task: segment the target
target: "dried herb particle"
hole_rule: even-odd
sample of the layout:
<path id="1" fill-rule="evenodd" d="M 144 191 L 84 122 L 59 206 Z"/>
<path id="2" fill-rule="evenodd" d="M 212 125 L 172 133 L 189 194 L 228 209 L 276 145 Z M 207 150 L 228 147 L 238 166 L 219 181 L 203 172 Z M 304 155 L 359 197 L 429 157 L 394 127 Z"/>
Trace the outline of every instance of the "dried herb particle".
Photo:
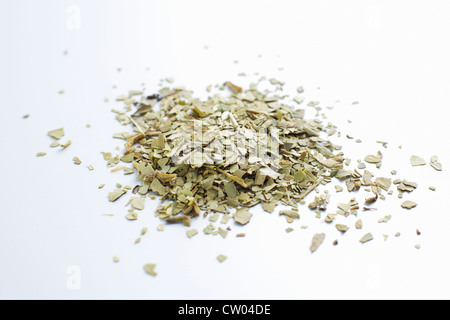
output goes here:
<path id="1" fill-rule="evenodd" d="M 217 256 L 217 260 L 221 263 L 225 261 L 227 258 L 228 257 L 222 254 L 221 254 Z"/>
<path id="2" fill-rule="evenodd" d="M 65 135 L 64 130 L 64 128 L 60 128 L 58 129 L 52 130 L 48 132 L 48 135 L 55 139 L 59 140 L 60 139 Z"/>
<path id="3" fill-rule="evenodd" d="M 310 249 L 311 252 L 315 252 L 323 242 L 326 236 L 324 233 L 319 233 L 321 234 L 316 234 L 313 236 L 311 244 Z"/>
<path id="4" fill-rule="evenodd" d="M 342 224 L 336 224 L 336 229 L 341 232 L 344 233 L 350 228 L 346 225 Z"/>
<path id="5" fill-rule="evenodd" d="M 146 273 L 152 275 L 152 276 L 156 276 L 157 274 L 154 269 L 155 269 L 156 265 L 157 264 L 153 264 L 149 263 L 144 265 L 144 269 Z"/>
<path id="6" fill-rule="evenodd" d="M 406 209 L 410 209 L 416 206 L 417 204 L 415 202 L 408 200 L 404 201 L 401 205 L 401 207 Z"/>
<path id="7" fill-rule="evenodd" d="M 363 243 L 373 240 L 373 236 L 370 232 L 366 234 L 359 240 L 362 244 Z"/>
<path id="8" fill-rule="evenodd" d="M 111 192 L 109 192 L 108 197 L 109 201 L 113 202 L 120 198 L 122 196 L 127 192 L 121 189 L 117 188 Z"/>
<path id="9" fill-rule="evenodd" d="M 411 165 L 414 166 L 418 166 L 425 165 L 426 163 L 424 159 L 418 156 L 414 155 L 413 154 L 410 158 Z"/>
<path id="10" fill-rule="evenodd" d="M 248 208 L 241 208 L 237 209 L 235 214 L 233 216 L 234 220 L 238 223 L 243 225 L 247 224 L 252 216 L 252 215 L 248 210 Z"/>
<path id="11" fill-rule="evenodd" d="M 194 228 L 192 229 L 190 229 L 186 231 L 186 234 L 188 238 L 192 238 L 194 236 L 198 234 L 198 230 Z"/>

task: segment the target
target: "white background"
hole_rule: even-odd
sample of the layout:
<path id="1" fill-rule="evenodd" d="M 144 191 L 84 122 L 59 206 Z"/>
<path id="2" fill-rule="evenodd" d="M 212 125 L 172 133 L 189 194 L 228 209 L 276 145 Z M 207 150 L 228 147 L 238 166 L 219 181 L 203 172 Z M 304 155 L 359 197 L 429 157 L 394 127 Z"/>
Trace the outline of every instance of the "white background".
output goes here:
<path id="1" fill-rule="evenodd" d="M 448 137 L 450 73 L 450 3 L 446 1 L 36 1 L 0 1 L 0 89 L 2 94 L 0 122 L 0 299 L 423 299 L 449 299 L 450 282 L 448 186 L 449 150 Z M 332 141 L 343 146 L 344 155 L 352 159 L 350 169 L 356 167 L 356 160 L 380 150 L 384 155 L 382 168 L 367 167 L 378 176 L 391 177 L 390 170 L 398 170 L 396 177 L 418 182 L 418 189 L 404 197 L 419 203 L 410 211 L 401 208 L 397 192 L 374 205 L 378 210 L 358 213 L 364 224 L 362 231 L 354 228 L 355 217 L 338 217 L 336 222 L 349 224 L 350 229 L 344 236 L 305 207 L 300 208 L 301 219 L 289 225 L 276 211 L 270 214 L 254 207 L 252 221 L 244 227 L 229 223 L 232 230 L 226 239 L 202 234 L 208 219 L 198 218 L 193 224 L 201 233 L 189 240 L 183 226 L 168 226 L 162 233 L 155 230 L 160 221 L 153 216 L 158 200 L 147 199 L 146 206 L 136 222 L 125 220 L 127 195 L 114 203 L 108 203 L 107 195 L 117 183 L 136 185 L 135 177 L 109 172 L 100 151 L 113 152 L 124 141 L 111 138 L 112 133 L 127 130 L 116 122 L 111 108 L 120 108 L 114 97 L 145 85 L 146 94 L 156 93 L 161 78 L 173 77 L 176 85 L 183 85 L 205 98 L 205 86 L 230 80 L 244 87 L 264 75 L 285 81 L 286 92 L 294 95 L 296 86 L 303 85 L 308 118 L 315 114 L 306 102 L 318 99 L 330 122 L 338 126 L 342 138 L 333 135 Z M 63 151 L 50 148 L 51 139 L 46 132 L 63 126 L 72 145 Z M 436 154 L 444 169 L 439 173 L 429 166 L 411 167 L 409 157 L 413 154 L 426 158 Z M 355 194 L 333 192 L 328 212 L 334 213 L 338 202 L 346 202 L 355 197 L 362 202 L 367 194 L 362 190 Z M 325 243 L 314 253 L 308 251 L 312 236 L 318 232 L 326 233 Z M 156 263 L 157 277 L 145 274 L 144 263 Z M 362 244 L 357 241 L 368 231 L 374 235 L 374 241 Z M 133 244 L 143 226 L 150 229 L 139 244 Z M 386 224 L 377 223 L 378 219 L 388 214 L 393 218 Z M 216 259 L 217 254 L 226 254 L 228 259 L 220 264 Z M 345 138 L 347 134 L 363 140 L 360 144 Z M 84 162 L 78 167 L 71 160 L 76 155 Z M 389 141 L 387 150 L 375 140 Z M 36 152 L 47 152 L 46 157 L 36 158 Z M 246 232 L 246 238 L 235 238 L 238 232 Z M 120 263 L 113 263 L 112 256 L 120 257 Z M 250 77 L 238 77 L 239 72 L 246 72 Z M 89 163 L 95 167 L 94 172 L 85 168 Z M 295 229 L 289 234 L 284 231 L 287 226 Z M 431 184 L 436 187 L 435 193 L 427 189 Z M 326 187 L 334 191 L 334 182 Z"/>

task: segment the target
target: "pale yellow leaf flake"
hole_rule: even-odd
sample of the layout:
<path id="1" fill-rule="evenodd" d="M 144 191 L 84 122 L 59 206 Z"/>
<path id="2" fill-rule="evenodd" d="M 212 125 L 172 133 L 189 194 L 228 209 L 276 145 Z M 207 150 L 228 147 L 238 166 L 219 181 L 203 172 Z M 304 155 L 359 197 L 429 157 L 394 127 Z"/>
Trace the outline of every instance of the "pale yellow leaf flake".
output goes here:
<path id="1" fill-rule="evenodd" d="M 222 254 L 221 254 L 217 256 L 217 260 L 221 263 L 225 261 L 227 258 L 228 257 Z"/>
<path id="2" fill-rule="evenodd" d="M 127 192 L 121 189 L 117 188 L 111 192 L 110 191 L 108 195 L 109 201 L 113 202 L 120 198 L 122 196 Z"/>
<path id="3" fill-rule="evenodd" d="M 145 272 L 153 276 L 156 276 L 157 274 L 154 269 L 155 269 L 156 265 L 157 264 L 153 264 L 149 263 L 150 264 L 145 264 L 144 267 Z"/>
<path id="4" fill-rule="evenodd" d="M 216 222 L 217 221 L 219 217 L 219 213 L 217 211 L 216 213 L 209 215 L 209 221 L 214 222 Z"/>
<path id="5" fill-rule="evenodd" d="M 227 230 L 220 227 L 218 229 L 218 234 L 220 234 L 223 238 L 227 238 L 226 237 L 228 233 L 228 231 Z"/>
<path id="6" fill-rule="evenodd" d="M 313 236 L 312 241 L 310 247 L 310 251 L 313 252 L 315 252 L 323 242 L 325 238 L 326 235 L 323 233 L 317 233 Z"/>
<path id="7" fill-rule="evenodd" d="M 48 135 L 55 139 L 59 140 L 60 139 L 65 135 L 64 128 L 58 128 L 60 129 L 55 129 L 48 132 Z"/>
<path id="8" fill-rule="evenodd" d="M 220 223 L 224 224 L 228 223 L 229 219 L 230 221 L 231 215 L 229 214 L 225 214 L 223 215 L 222 216 L 222 217 L 220 221 Z"/>
<path id="9" fill-rule="evenodd" d="M 60 145 L 63 149 L 65 149 L 69 146 L 70 146 L 72 142 L 73 141 L 69 140 L 65 143 Z"/>
<path id="10" fill-rule="evenodd" d="M 342 224 L 336 224 L 335 226 L 337 230 L 343 233 L 344 233 L 350 228 L 346 225 Z"/>
<path id="11" fill-rule="evenodd" d="M 242 225 L 243 225 L 247 224 L 252 216 L 252 212 L 251 214 L 248 210 L 248 208 L 238 208 L 240 209 L 236 209 L 236 213 L 233 216 L 234 220 L 238 223 Z"/>
<path id="12" fill-rule="evenodd" d="M 138 210 L 143 210 L 145 206 L 145 197 L 132 197 L 131 202 L 132 207 Z"/>
<path id="13" fill-rule="evenodd" d="M 405 201 L 401 204 L 401 207 L 406 209 L 410 209 L 416 206 L 418 204 L 414 202 L 409 200 L 407 200 Z"/>
<path id="14" fill-rule="evenodd" d="M 438 162 L 432 162 L 430 163 L 431 167 L 432 167 L 436 170 L 438 171 L 442 171 L 442 164 Z"/>
<path id="15" fill-rule="evenodd" d="M 414 166 L 418 166 L 425 165 L 426 163 L 426 161 L 422 158 L 418 156 L 414 155 L 413 154 L 410 158 L 411 165 Z"/>
<path id="16" fill-rule="evenodd" d="M 73 160 L 74 164 L 79 165 L 82 163 L 80 159 L 79 158 L 75 156 L 74 158 L 73 156 Z"/>
<path id="17" fill-rule="evenodd" d="M 186 234 L 188 238 L 192 238 L 194 236 L 198 234 L 198 230 L 194 228 L 188 230 L 187 229 Z"/>
<path id="18" fill-rule="evenodd" d="M 373 240 L 373 236 L 370 232 L 366 234 L 359 240 L 362 244 L 363 243 Z"/>

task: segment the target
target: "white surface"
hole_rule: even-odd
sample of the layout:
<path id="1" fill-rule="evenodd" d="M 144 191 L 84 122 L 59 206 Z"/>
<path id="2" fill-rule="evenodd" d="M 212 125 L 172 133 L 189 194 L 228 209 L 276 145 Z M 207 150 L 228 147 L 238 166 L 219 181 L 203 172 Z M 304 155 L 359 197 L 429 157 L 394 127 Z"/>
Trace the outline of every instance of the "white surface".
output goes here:
<path id="1" fill-rule="evenodd" d="M 450 278 L 448 188 L 449 151 L 448 138 L 450 71 L 450 3 L 445 1 L 159 1 L 2 1 L 0 5 L 1 64 L 0 169 L 1 192 L 0 223 L 0 299 L 79 299 L 369 299 L 449 298 Z M 146 208 L 135 222 L 125 220 L 127 196 L 114 203 L 108 203 L 107 194 L 118 183 L 136 185 L 134 177 L 109 172 L 99 151 L 112 151 L 123 142 L 111 138 L 112 133 L 123 130 L 109 110 L 118 106 L 113 98 L 145 83 L 146 93 L 157 92 L 159 79 L 170 77 L 204 97 L 206 85 L 230 80 L 243 85 L 259 77 L 237 77 L 238 72 L 275 77 L 286 82 L 286 91 L 294 95 L 296 86 L 304 85 L 306 101 L 319 100 L 322 107 L 333 105 L 333 110 L 322 109 L 342 133 L 342 138 L 333 137 L 332 141 L 343 146 L 344 155 L 352 159 L 351 168 L 356 167 L 356 160 L 380 150 L 385 155 L 380 170 L 367 166 L 378 176 L 388 176 L 396 168 L 398 177 L 418 182 L 419 188 L 403 198 L 415 200 L 419 206 L 409 211 L 401 209 L 397 193 L 375 204 L 379 211 L 359 213 L 365 225 L 361 231 L 353 228 L 355 217 L 338 217 L 337 221 L 349 224 L 352 228 L 342 236 L 332 224 L 326 224 L 305 207 L 300 208 L 301 219 L 289 225 L 282 216 L 255 210 L 251 223 L 243 227 L 229 223 L 232 229 L 226 239 L 200 234 L 188 240 L 182 226 L 168 226 L 164 232 L 155 231 L 159 222 L 153 215 L 158 202 L 147 199 Z M 51 149 L 47 130 L 63 127 L 73 144 L 64 151 Z M 437 154 L 444 170 L 439 173 L 429 166 L 411 167 L 408 159 L 413 153 L 428 159 Z M 356 197 L 363 202 L 365 191 L 356 194 L 344 192 L 333 196 L 327 212 L 334 212 L 337 203 Z M 317 232 L 326 232 L 325 243 L 312 255 L 309 250 L 312 235 Z M 144 263 L 156 263 L 157 278 L 143 272 Z M 371 232 L 376 239 L 364 245 L 357 242 L 365 232 Z M 138 246 L 133 243 L 143 226 L 150 228 Z M 200 230 L 209 222 L 199 217 L 192 225 Z M 386 224 L 378 224 L 376 220 L 390 213 L 393 218 Z M 362 140 L 361 145 L 345 138 L 346 133 Z M 229 258 L 221 265 L 215 258 L 223 253 Z M 389 141 L 388 149 L 383 149 L 375 140 Z M 73 155 L 84 161 L 79 167 L 72 163 Z M 237 232 L 246 232 L 247 238 L 235 238 Z M 35 153 L 46 151 L 46 157 L 36 158 Z M 112 263 L 112 256 L 120 257 L 120 263 Z M 294 227 L 294 232 L 286 234 L 285 227 Z M 427 189 L 429 185 L 437 186 L 436 193 Z M 85 168 L 89 163 L 95 167 L 94 172 Z M 116 213 L 114 217 L 102 216 L 107 212 Z M 96 189 L 101 182 L 107 185 L 101 190 Z M 315 114 L 305 105 L 311 117 Z M 383 233 L 390 235 L 385 243 Z"/>

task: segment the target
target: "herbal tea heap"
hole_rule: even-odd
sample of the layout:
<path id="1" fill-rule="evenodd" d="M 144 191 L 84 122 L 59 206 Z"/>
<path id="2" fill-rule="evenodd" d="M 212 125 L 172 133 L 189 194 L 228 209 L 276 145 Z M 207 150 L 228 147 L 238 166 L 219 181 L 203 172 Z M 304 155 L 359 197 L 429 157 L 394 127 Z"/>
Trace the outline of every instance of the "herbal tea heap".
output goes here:
<path id="1" fill-rule="evenodd" d="M 192 92 L 184 89 L 165 89 L 159 94 L 144 97 L 138 103 L 131 97 L 143 93 L 131 91 L 129 97 L 123 96 L 118 98 L 126 103 L 126 110 L 119 112 L 116 118 L 124 124 L 132 123 L 135 127 L 136 134 L 119 133 L 114 137 L 126 139 L 124 156 L 119 160 L 132 164 L 138 173 L 138 178 L 142 183 L 132 191 L 144 195 L 151 191 L 169 201 L 158 207 L 157 215 L 168 222 L 181 222 L 189 226 L 191 217 L 199 216 L 202 211 L 229 213 L 229 208 L 238 207 L 233 219 L 240 224 L 247 224 L 251 216 L 247 208 L 260 203 L 265 211 L 272 212 L 279 202 L 294 207 L 293 211 L 283 211 L 287 219 L 298 218 L 296 211 L 297 203 L 321 183 L 326 184 L 332 177 L 349 178 L 357 190 L 361 184 L 360 175 L 342 169 L 343 153 L 336 153 L 333 144 L 319 137 L 319 133 L 326 129 L 319 120 L 305 120 L 303 109 L 296 109 L 281 102 L 283 97 L 267 92 L 260 92 L 254 84 L 246 91 L 227 81 L 225 85 L 232 91 L 226 98 L 217 94 L 204 101 L 192 97 Z M 110 193 L 110 201 L 114 201 L 126 191 L 119 189 Z M 377 193 L 377 184 L 369 180 L 373 191 Z M 137 108 L 130 118 L 126 113 L 132 111 L 133 106 Z"/>

